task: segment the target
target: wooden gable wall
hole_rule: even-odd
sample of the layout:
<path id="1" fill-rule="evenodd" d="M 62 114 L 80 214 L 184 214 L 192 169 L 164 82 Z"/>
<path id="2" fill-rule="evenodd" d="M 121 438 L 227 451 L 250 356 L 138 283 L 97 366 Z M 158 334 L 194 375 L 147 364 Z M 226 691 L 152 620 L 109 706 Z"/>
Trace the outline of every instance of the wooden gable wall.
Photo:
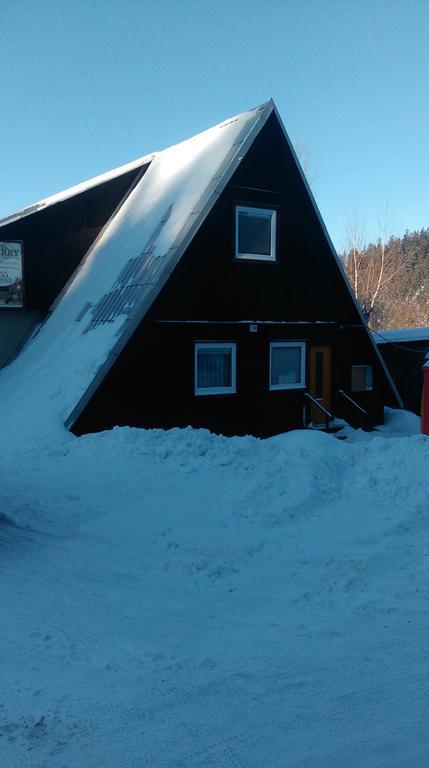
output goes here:
<path id="1" fill-rule="evenodd" d="M 302 320 L 335 320 L 345 323 L 360 323 L 360 319 L 332 255 L 324 233 L 276 117 L 272 115 L 252 146 L 176 269 L 174 274 L 152 306 L 148 319 L 186 319 L 235 320 L 239 319 Z M 278 258 L 276 262 L 247 262 L 234 260 L 234 203 L 263 204 L 278 208 Z"/>
<path id="2" fill-rule="evenodd" d="M 25 310 L 47 311 L 75 270 L 96 238 L 136 179 L 142 169 L 136 169 L 46 208 L 0 227 L 0 240 L 22 240 L 24 251 L 24 294 Z M 12 311 L 5 308 L 4 312 Z M 14 312 L 22 311 L 17 308 Z"/>

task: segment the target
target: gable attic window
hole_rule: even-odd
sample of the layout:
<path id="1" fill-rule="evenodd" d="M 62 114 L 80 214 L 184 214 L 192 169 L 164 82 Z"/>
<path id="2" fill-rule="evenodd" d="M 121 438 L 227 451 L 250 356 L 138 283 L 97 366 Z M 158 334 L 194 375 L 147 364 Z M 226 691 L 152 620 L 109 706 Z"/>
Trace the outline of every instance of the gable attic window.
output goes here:
<path id="1" fill-rule="evenodd" d="M 265 261 L 276 261 L 276 213 L 275 209 L 242 206 L 238 205 L 235 210 L 235 258 Z"/>
<path id="2" fill-rule="evenodd" d="M 306 347 L 305 342 L 276 342 L 270 344 L 270 390 L 282 390 L 300 388 L 305 387 L 305 353 Z"/>
<path id="3" fill-rule="evenodd" d="M 203 395 L 236 393 L 236 343 L 231 343 L 197 343 L 195 346 L 195 395 Z"/>
<path id="4" fill-rule="evenodd" d="M 359 365 L 351 367 L 351 392 L 357 392 L 372 391 L 373 387 L 373 369 L 371 365 Z"/>

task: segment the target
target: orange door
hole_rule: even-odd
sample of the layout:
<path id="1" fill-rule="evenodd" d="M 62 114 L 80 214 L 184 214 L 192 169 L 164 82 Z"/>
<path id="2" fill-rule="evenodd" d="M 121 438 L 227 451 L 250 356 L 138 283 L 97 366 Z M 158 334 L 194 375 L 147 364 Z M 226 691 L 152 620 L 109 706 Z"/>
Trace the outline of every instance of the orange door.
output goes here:
<path id="1" fill-rule="evenodd" d="M 309 353 L 309 393 L 327 410 L 332 414 L 332 349 L 328 346 L 311 346 Z M 311 403 L 310 414 L 310 421 L 315 424 L 326 424 L 326 415 L 318 408 Z"/>

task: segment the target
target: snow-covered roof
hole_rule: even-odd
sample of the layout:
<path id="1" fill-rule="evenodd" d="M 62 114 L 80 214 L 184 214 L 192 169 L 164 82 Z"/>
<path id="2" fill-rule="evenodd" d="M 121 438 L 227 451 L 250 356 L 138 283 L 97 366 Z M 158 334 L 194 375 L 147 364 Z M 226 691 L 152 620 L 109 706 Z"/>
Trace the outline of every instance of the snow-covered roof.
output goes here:
<path id="1" fill-rule="evenodd" d="M 37 334 L 10 367 L 2 371 L 0 378 L 0 398 L 6 386 L 8 399 L 18 397 L 23 407 L 34 411 L 34 393 L 38 391 L 38 409 L 42 426 L 45 422 L 40 404 L 41 393 L 46 408 L 58 414 L 58 423 L 72 425 L 164 284 L 254 139 L 275 109 L 274 102 L 270 102 L 227 120 L 188 140 L 153 155 L 148 169 L 110 221 L 55 304 L 52 312 Z M 8 379 L 12 374 L 15 385 L 19 374 L 23 382 L 19 390 L 8 386 Z M 51 202 L 65 198 L 60 195 L 49 198 Z"/>
<path id="2" fill-rule="evenodd" d="M 139 158 L 127 164 L 121 166 L 102 174 L 93 177 L 88 180 L 68 188 L 29 205 L 5 217 L 0 219 L 0 227 L 4 226 L 46 208 L 80 194 L 99 185 L 119 177 L 131 171 L 142 167 L 152 161 L 154 154 L 150 154 Z"/>
<path id="3" fill-rule="evenodd" d="M 405 328 L 390 330 L 385 330 L 378 332 L 372 332 L 375 343 L 380 345 L 387 343 L 409 342 L 418 341 L 429 341 L 429 327 L 416 327 L 414 328 Z"/>

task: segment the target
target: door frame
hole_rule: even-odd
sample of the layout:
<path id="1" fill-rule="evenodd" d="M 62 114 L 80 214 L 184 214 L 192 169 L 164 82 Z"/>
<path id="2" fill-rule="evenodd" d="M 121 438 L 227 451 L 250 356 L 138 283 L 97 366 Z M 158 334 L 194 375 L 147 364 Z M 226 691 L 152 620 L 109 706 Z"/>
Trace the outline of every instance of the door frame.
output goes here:
<path id="1" fill-rule="evenodd" d="M 332 414 L 333 388 L 333 349 L 332 345 L 323 344 L 309 344 L 309 382 L 308 391 L 310 395 L 319 402 Z M 311 404 L 310 407 L 309 422 L 318 426 L 326 425 L 326 417 L 315 405 Z M 317 359 L 321 362 L 322 368 L 317 369 Z"/>

